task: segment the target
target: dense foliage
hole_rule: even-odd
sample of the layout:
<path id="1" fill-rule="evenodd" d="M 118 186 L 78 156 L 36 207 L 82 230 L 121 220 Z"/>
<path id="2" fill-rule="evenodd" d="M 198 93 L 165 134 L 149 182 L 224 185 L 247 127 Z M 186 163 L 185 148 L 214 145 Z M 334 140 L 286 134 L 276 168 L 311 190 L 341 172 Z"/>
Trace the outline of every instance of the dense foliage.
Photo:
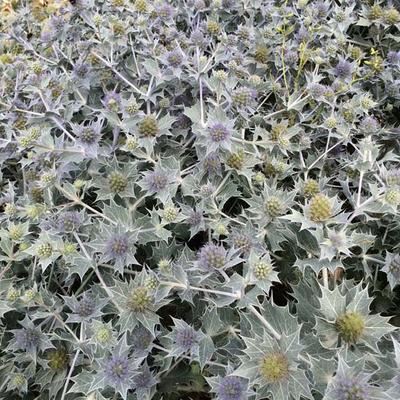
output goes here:
<path id="1" fill-rule="evenodd" d="M 160 0 L 2 0 L 0 12 L 0 399 L 9 399 L 254 400 L 398 400 L 400 391 L 400 217 L 399 117 L 400 113 L 400 4 L 391 1 Z"/>

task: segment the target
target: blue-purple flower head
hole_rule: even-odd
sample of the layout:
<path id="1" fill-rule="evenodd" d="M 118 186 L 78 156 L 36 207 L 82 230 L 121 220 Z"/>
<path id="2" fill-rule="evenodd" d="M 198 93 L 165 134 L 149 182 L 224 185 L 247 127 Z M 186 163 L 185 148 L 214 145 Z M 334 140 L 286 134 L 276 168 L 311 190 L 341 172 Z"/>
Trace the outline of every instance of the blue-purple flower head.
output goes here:
<path id="1" fill-rule="evenodd" d="M 119 110 L 121 101 L 121 97 L 118 93 L 114 91 L 111 91 L 106 94 L 102 100 L 102 103 L 106 109 L 117 112 Z"/>
<path id="2" fill-rule="evenodd" d="M 175 10 L 170 4 L 166 3 L 165 3 L 156 8 L 158 9 L 157 10 L 156 9 L 157 15 L 161 20 L 165 20 L 164 21 L 172 19 L 175 13 Z"/>
<path id="3" fill-rule="evenodd" d="M 221 245 L 217 245 L 213 243 L 209 243 L 202 247 L 198 255 L 198 263 L 201 268 L 208 270 L 217 269 L 221 269 L 225 267 L 227 254 L 225 248 Z"/>
<path id="4" fill-rule="evenodd" d="M 203 221 L 203 212 L 199 210 L 191 210 L 189 215 L 186 221 L 190 226 L 196 226 L 200 225 Z"/>
<path id="5" fill-rule="evenodd" d="M 369 400 L 369 384 L 357 378 L 341 377 L 335 377 L 335 387 L 333 392 L 337 400 Z"/>
<path id="6" fill-rule="evenodd" d="M 108 383 L 112 386 L 117 387 L 122 385 L 126 385 L 129 381 L 131 377 L 131 371 L 129 366 L 130 362 L 127 356 L 121 356 L 123 355 L 112 355 L 105 361 L 104 366 L 104 374 Z"/>
<path id="7" fill-rule="evenodd" d="M 211 124 L 208 128 L 208 134 L 212 142 L 216 143 L 220 143 L 225 142 L 229 140 L 232 134 L 232 133 L 229 127 L 225 124 L 221 122 L 216 122 Z"/>
<path id="8" fill-rule="evenodd" d="M 145 182 L 148 190 L 156 193 L 161 191 L 167 188 L 170 182 L 170 178 L 167 172 L 163 170 L 159 169 L 156 169 L 148 174 L 145 178 Z"/>
<path id="9" fill-rule="evenodd" d="M 242 87 L 237 89 L 236 89 L 232 95 L 232 99 L 233 105 L 234 105 L 238 108 L 246 108 L 251 107 L 255 105 L 255 101 L 257 97 L 257 92 L 255 89 L 246 87 Z"/>
<path id="10" fill-rule="evenodd" d="M 90 296 L 85 295 L 78 303 L 75 311 L 80 317 L 85 318 L 92 316 L 96 309 L 96 302 L 94 298 Z"/>
<path id="11" fill-rule="evenodd" d="M 87 63 L 81 62 L 77 63 L 76 63 L 73 69 L 73 76 L 79 79 L 84 79 L 88 76 L 90 68 L 90 67 Z"/>
<path id="12" fill-rule="evenodd" d="M 340 59 L 338 63 L 336 65 L 333 70 L 334 74 L 337 78 L 343 79 L 347 79 L 351 77 L 354 68 L 352 63 L 344 59 Z"/>
<path id="13" fill-rule="evenodd" d="M 29 328 L 24 328 L 14 331 L 15 337 L 15 341 L 18 348 L 25 351 L 32 352 L 36 350 L 40 346 L 41 338 L 41 333 L 39 329 L 35 328 L 27 327 Z"/>
<path id="14" fill-rule="evenodd" d="M 133 379 L 133 383 L 136 393 L 138 399 L 147 398 L 149 390 L 157 384 L 157 380 L 155 378 L 147 365 L 142 368 L 139 372 Z"/>
<path id="15" fill-rule="evenodd" d="M 379 122 L 373 117 L 371 116 L 367 116 L 362 119 L 360 123 L 359 128 L 363 133 L 372 134 L 377 132 L 380 128 Z"/>
<path id="16" fill-rule="evenodd" d="M 204 171 L 209 175 L 220 174 L 222 170 L 222 166 L 220 157 L 215 153 L 210 153 L 204 158 L 202 162 Z"/>
<path id="17" fill-rule="evenodd" d="M 298 59 L 298 55 L 297 51 L 290 49 L 285 49 L 283 53 L 284 60 L 287 65 L 293 65 L 297 63 Z"/>
<path id="18" fill-rule="evenodd" d="M 49 20 L 48 23 L 50 29 L 57 33 L 62 31 L 65 25 L 65 20 L 63 17 L 56 15 L 52 15 Z"/>
<path id="19" fill-rule="evenodd" d="M 205 48 L 207 45 L 209 41 L 209 39 L 205 37 L 202 31 L 200 30 L 194 30 L 191 34 L 190 39 L 191 43 L 195 46 L 201 49 Z"/>
<path id="20" fill-rule="evenodd" d="M 131 335 L 132 344 L 134 351 L 135 352 L 141 354 L 139 353 L 144 353 L 148 350 L 152 343 L 154 339 L 154 338 L 150 331 L 141 325 L 139 325 L 134 328 Z"/>
<path id="21" fill-rule="evenodd" d="M 296 34 L 296 39 L 300 42 L 302 42 L 307 40 L 310 38 L 310 34 L 308 28 L 303 25 L 301 25 L 298 30 Z"/>
<path id="22" fill-rule="evenodd" d="M 318 99 L 324 96 L 324 95 L 326 91 L 326 87 L 323 85 L 315 82 L 308 85 L 308 91 L 310 95 L 313 99 Z"/>
<path id="23" fill-rule="evenodd" d="M 248 386 L 246 380 L 240 377 L 231 375 L 225 377 L 220 380 L 217 390 L 218 400 L 244 400 L 248 398 L 247 394 Z"/>
<path id="24" fill-rule="evenodd" d="M 387 62 L 390 64 L 400 64 L 400 51 L 389 51 L 387 55 Z"/>
<path id="25" fill-rule="evenodd" d="M 185 59 L 185 58 L 184 54 L 180 48 L 176 48 L 172 50 L 167 52 L 163 57 L 163 62 L 168 66 L 175 69 L 181 67 Z"/>
<path id="26" fill-rule="evenodd" d="M 175 343 L 181 350 L 185 352 L 191 350 L 193 346 L 197 345 L 198 343 L 198 334 L 195 329 L 189 326 L 181 328 L 178 328 L 175 334 Z"/>
<path id="27" fill-rule="evenodd" d="M 127 234 L 121 233 L 114 234 L 108 239 L 106 247 L 106 251 L 110 258 L 115 259 L 124 259 L 127 255 L 129 251 L 129 238 Z"/>
<path id="28" fill-rule="evenodd" d="M 61 213 L 57 216 L 54 226 L 55 224 L 55 229 L 60 232 L 72 232 L 77 230 L 82 222 L 81 214 L 79 212 L 75 211 L 66 211 Z"/>
<path id="29" fill-rule="evenodd" d="M 101 137 L 101 132 L 103 123 L 103 119 L 99 119 L 86 123 L 88 124 L 73 125 L 73 131 L 76 136 L 78 143 L 82 146 L 86 153 L 84 154 L 94 156 L 97 154 L 98 147 Z"/>
<path id="30" fill-rule="evenodd" d="M 325 19 L 328 15 L 329 13 L 330 3 L 325 1 L 318 1 L 315 3 L 313 3 L 313 7 L 314 15 L 315 15 L 317 19 Z"/>

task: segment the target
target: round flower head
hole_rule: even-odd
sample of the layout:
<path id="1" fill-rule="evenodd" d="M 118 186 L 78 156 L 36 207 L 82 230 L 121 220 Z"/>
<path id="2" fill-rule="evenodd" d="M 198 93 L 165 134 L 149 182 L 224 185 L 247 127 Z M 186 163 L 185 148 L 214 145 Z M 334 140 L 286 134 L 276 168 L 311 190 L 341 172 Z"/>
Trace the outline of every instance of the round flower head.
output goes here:
<path id="1" fill-rule="evenodd" d="M 104 372 L 107 380 L 111 382 L 113 386 L 118 386 L 122 384 L 126 384 L 129 380 L 131 376 L 131 372 L 129 366 L 129 360 L 127 356 L 116 355 L 112 355 L 109 359 L 107 359 L 104 365 Z"/>
<path id="2" fill-rule="evenodd" d="M 150 291 L 146 286 L 140 286 L 133 289 L 129 296 L 127 300 L 127 304 L 128 309 L 134 312 L 143 313 L 151 308 L 151 306 L 153 303 L 153 297 Z"/>
<path id="3" fill-rule="evenodd" d="M 338 317 L 335 323 L 336 328 L 340 336 L 346 343 L 353 344 L 357 343 L 360 338 L 364 332 L 365 326 L 364 318 L 359 313 L 353 312 L 348 312 L 343 315 Z"/>
<path id="4" fill-rule="evenodd" d="M 389 64 L 400 64 L 400 51 L 389 51 L 387 55 L 387 60 Z"/>
<path id="5" fill-rule="evenodd" d="M 200 267 L 207 270 L 214 269 L 221 269 L 225 266 L 226 262 L 226 252 L 225 248 L 221 245 L 219 246 L 215 244 L 211 243 L 202 247 L 198 255 L 198 263 Z"/>
<path id="6" fill-rule="evenodd" d="M 175 335 L 175 344 L 179 346 L 183 351 L 187 351 L 191 349 L 193 345 L 197 343 L 197 332 L 191 327 L 185 327 L 187 328 L 178 329 Z"/>
<path id="7" fill-rule="evenodd" d="M 138 326 L 133 329 L 131 337 L 132 339 L 132 345 L 134 349 L 134 352 L 141 353 L 147 353 L 146 351 L 148 350 L 152 343 L 154 338 L 153 336 L 148 329 L 145 328 L 141 325 Z"/>
<path id="8" fill-rule="evenodd" d="M 166 171 L 160 170 L 155 170 L 146 176 L 145 181 L 149 191 L 154 192 L 158 192 L 165 189 L 168 185 L 170 179 Z"/>
<path id="9" fill-rule="evenodd" d="M 115 234 L 109 238 L 107 242 L 107 252 L 110 258 L 115 259 L 121 259 L 125 258 L 128 253 L 129 249 L 129 238 L 127 235 L 123 234 Z"/>
<path id="10" fill-rule="evenodd" d="M 90 68 L 88 64 L 84 63 L 76 63 L 73 69 L 73 74 L 76 78 L 80 79 L 84 79 L 88 76 L 89 70 Z"/>
<path id="11" fill-rule="evenodd" d="M 350 62 L 343 59 L 341 59 L 334 68 L 334 75 L 339 78 L 342 79 L 346 79 L 350 77 L 353 72 L 353 66 Z"/>
<path id="12" fill-rule="evenodd" d="M 114 193 L 120 193 L 124 191 L 127 187 L 128 185 L 128 181 L 126 177 L 120 172 L 116 171 L 112 171 L 108 176 L 107 178 L 110 191 Z"/>
<path id="13" fill-rule="evenodd" d="M 49 364 L 50 368 L 56 371 L 61 371 L 65 369 L 68 365 L 70 358 L 67 350 L 64 346 L 59 348 L 51 351 L 49 355 Z"/>
<path id="14" fill-rule="evenodd" d="M 96 342 L 102 345 L 104 345 L 110 342 L 112 338 L 112 332 L 106 325 L 99 327 L 94 333 L 94 338 Z"/>
<path id="15" fill-rule="evenodd" d="M 224 124 L 219 122 L 218 122 L 211 124 L 208 128 L 208 133 L 210 138 L 212 142 L 219 143 L 227 141 L 231 136 L 231 132 L 229 128 Z"/>
<path id="16" fill-rule="evenodd" d="M 184 55 L 180 49 L 176 47 L 176 49 L 170 51 L 165 54 L 163 58 L 164 63 L 169 66 L 173 68 L 177 68 L 181 67 L 184 60 Z"/>
<path id="17" fill-rule="evenodd" d="M 156 119 L 155 116 L 151 115 L 146 115 L 138 124 L 138 134 L 144 137 L 156 137 L 160 130 Z"/>
<path id="18" fill-rule="evenodd" d="M 247 399 L 247 385 L 246 381 L 242 378 L 235 376 L 226 376 L 220 380 L 217 391 L 218 397 L 219 400 L 242 400 Z"/>
<path id="19" fill-rule="evenodd" d="M 238 108 L 243 108 L 250 107 L 255 104 L 255 101 L 257 97 L 257 93 L 256 90 L 250 88 L 242 87 L 243 88 L 236 89 L 234 93 L 232 95 L 232 99 L 233 105 L 237 107 Z"/>
<path id="20" fill-rule="evenodd" d="M 96 306 L 96 302 L 93 298 L 88 296 L 84 296 L 79 302 L 77 307 L 76 312 L 79 316 L 84 318 L 89 317 L 92 315 L 95 310 Z"/>
<path id="21" fill-rule="evenodd" d="M 102 100 L 102 102 L 105 108 L 111 111 L 115 111 L 115 112 L 119 110 L 121 99 L 120 95 L 114 91 L 111 91 L 106 94 Z"/>
<path id="22" fill-rule="evenodd" d="M 190 38 L 191 43 L 195 46 L 200 48 L 201 49 L 207 46 L 208 40 L 204 35 L 202 31 L 198 30 L 193 30 L 195 31 L 192 31 Z"/>
<path id="23" fill-rule="evenodd" d="M 337 380 L 337 385 L 335 389 L 336 400 L 369 400 L 369 394 L 368 385 L 356 378 L 351 378 L 343 377 Z"/>
<path id="24" fill-rule="evenodd" d="M 191 210 L 189 215 L 186 221 L 190 226 L 196 226 L 200 225 L 203 220 L 203 212 L 201 211 L 195 210 Z"/>
<path id="25" fill-rule="evenodd" d="M 284 213 L 284 209 L 285 209 L 284 205 L 280 199 L 274 196 L 272 196 L 266 200 L 265 206 L 265 210 L 268 215 L 272 218 L 278 217 Z"/>
<path id="26" fill-rule="evenodd" d="M 372 134 L 377 132 L 380 128 L 379 123 L 376 119 L 370 116 L 365 116 L 361 121 L 359 127 L 361 131 L 368 134 Z"/>
<path id="27" fill-rule="evenodd" d="M 81 217 L 79 213 L 75 211 L 67 211 L 58 215 L 57 219 L 55 224 L 58 231 L 63 232 L 72 232 L 76 230 L 79 226 L 81 222 Z"/>
<path id="28" fill-rule="evenodd" d="M 320 222 L 325 221 L 332 216 L 332 206 L 330 201 L 328 197 L 322 194 L 317 194 L 311 199 L 310 206 L 310 219 L 315 222 Z"/>
<path id="29" fill-rule="evenodd" d="M 271 383 L 275 383 L 284 381 L 288 377 L 289 373 L 289 362 L 287 356 L 283 353 L 277 352 L 275 353 L 267 354 L 263 359 L 260 368 L 260 373 L 262 377 L 266 382 Z"/>
<path id="30" fill-rule="evenodd" d="M 324 85 L 317 83 L 311 83 L 308 87 L 308 91 L 311 97 L 315 99 L 317 99 L 323 97 L 326 91 L 326 87 Z"/>
<path id="31" fill-rule="evenodd" d="M 15 339 L 17 347 L 23 350 L 30 352 L 34 350 L 39 347 L 41 339 L 41 333 L 38 329 L 34 328 L 25 328 L 15 331 Z"/>
<path id="32" fill-rule="evenodd" d="M 400 186 L 400 168 L 395 168 L 397 169 L 391 169 L 386 172 L 385 176 L 386 184 L 389 186 Z"/>
<path id="33" fill-rule="evenodd" d="M 222 168 L 221 161 L 219 157 L 216 153 L 210 153 L 204 158 L 203 163 L 203 167 L 205 172 L 210 175 L 219 174 L 220 174 Z"/>
<path id="34" fill-rule="evenodd" d="M 146 394 L 152 387 L 156 385 L 157 382 L 147 365 L 133 378 L 133 382 L 138 398 L 147 398 Z"/>

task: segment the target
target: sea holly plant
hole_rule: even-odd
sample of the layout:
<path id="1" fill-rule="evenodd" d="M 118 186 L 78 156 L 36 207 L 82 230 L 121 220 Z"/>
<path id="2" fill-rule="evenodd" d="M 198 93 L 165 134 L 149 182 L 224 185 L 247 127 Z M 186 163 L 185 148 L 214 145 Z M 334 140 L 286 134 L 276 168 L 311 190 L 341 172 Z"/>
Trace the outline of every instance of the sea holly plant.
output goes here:
<path id="1" fill-rule="evenodd" d="M 0 0 L 0 399 L 87 400 L 399 400 L 400 255 L 399 244 L 400 169 L 399 165 L 400 55 L 399 46 L 400 12 L 398 1 L 264 0 Z"/>
<path id="2" fill-rule="evenodd" d="M 377 344 L 383 336 L 389 334 L 394 328 L 388 323 L 388 319 L 383 317 L 378 314 L 370 314 L 370 307 L 372 300 L 368 294 L 368 287 L 363 288 L 361 283 L 356 286 L 350 286 L 346 281 L 332 291 L 324 287 L 320 288 L 321 292 L 319 313 L 321 317 L 317 317 L 316 332 L 323 346 L 330 348 L 338 346 L 347 346 L 351 347 L 364 345 L 374 350 L 378 350 Z"/>

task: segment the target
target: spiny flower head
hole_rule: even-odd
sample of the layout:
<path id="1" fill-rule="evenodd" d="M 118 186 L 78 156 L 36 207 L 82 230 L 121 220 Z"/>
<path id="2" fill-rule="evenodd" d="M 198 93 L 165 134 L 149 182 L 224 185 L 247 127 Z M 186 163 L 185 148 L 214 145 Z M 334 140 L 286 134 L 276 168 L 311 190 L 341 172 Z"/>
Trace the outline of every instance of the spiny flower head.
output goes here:
<path id="1" fill-rule="evenodd" d="M 231 132 L 229 128 L 224 124 L 220 122 L 218 122 L 211 124 L 208 128 L 208 133 L 210 137 L 211 140 L 216 143 L 220 143 L 228 140 L 231 136 Z"/>
<path id="2" fill-rule="evenodd" d="M 175 343 L 185 351 L 186 351 L 190 350 L 193 346 L 193 345 L 197 343 L 197 332 L 191 327 L 185 327 L 187 328 L 182 328 L 177 330 L 175 336 Z"/>
<path id="3" fill-rule="evenodd" d="M 283 381 L 288 378 L 289 372 L 289 362 L 287 357 L 284 353 L 278 352 L 267 354 L 263 359 L 260 368 L 260 373 L 263 378 L 266 382 L 271 383 L 275 383 Z"/>
<path id="4" fill-rule="evenodd" d="M 131 372 L 129 366 L 129 360 L 127 356 L 123 356 L 116 354 L 118 355 L 113 355 L 108 358 L 105 363 L 104 367 L 104 371 L 105 375 L 110 382 L 115 386 L 126 383 L 131 377 Z"/>
<path id="5" fill-rule="evenodd" d="M 56 220 L 56 224 L 55 224 L 57 228 L 60 232 L 71 232 L 76 230 L 79 226 L 81 222 L 81 217 L 79 213 L 75 211 L 65 211 L 67 212 L 60 213 L 57 218 Z"/>
<path id="6" fill-rule="evenodd" d="M 342 59 L 341 58 L 334 68 L 334 72 L 335 76 L 342 79 L 346 79 L 350 77 L 353 72 L 353 67 L 352 63 L 346 60 Z"/>
<path id="7" fill-rule="evenodd" d="M 368 134 L 372 134 L 377 132 L 380 128 L 378 121 L 374 118 L 370 116 L 365 116 L 361 121 L 359 127 L 361 131 Z"/>
<path id="8" fill-rule="evenodd" d="M 335 377 L 335 387 L 334 392 L 336 400 L 369 400 L 369 385 L 357 378 L 353 377 Z"/>
<path id="9" fill-rule="evenodd" d="M 226 251 L 222 245 L 219 246 L 213 243 L 211 243 L 202 247 L 198 255 L 198 262 L 200 266 L 204 269 L 221 269 L 225 266 L 226 260 Z"/>
<path id="10" fill-rule="evenodd" d="M 320 222 L 325 221 L 332 216 L 332 207 L 330 199 L 326 195 L 322 194 L 317 194 L 311 199 L 310 206 L 310 219 L 315 222 Z"/>
<path id="11" fill-rule="evenodd" d="M 319 193 L 320 190 L 319 185 L 317 181 L 313 179 L 308 179 L 304 182 L 303 187 L 303 191 L 304 195 L 308 197 L 312 197 Z"/>
<path id="12" fill-rule="evenodd" d="M 171 205 L 170 205 L 164 208 L 163 216 L 164 218 L 167 222 L 172 222 L 177 218 L 179 211 L 175 206 Z"/>
<path id="13" fill-rule="evenodd" d="M 364 319 L 360 313 L 349 311 L 343 315 L 338 317 L 335 323 L 336 328 L 338 332 L 341 337 L 346 343 L 353 344 L 357 343 L 360 338 L 364 332 L 365 327 L 365 323 Z"/>
<path id="14" fill-rule="evenodd" d="M 145 181 L 146 185 L 147 185 L 149 190 L 153 192 L 158 192 L 165 189 L 168 186 L 170 179 L 167 172 L 163 170 L 159 169 L 156 169 L 146 176 Z"/>
<path id="15" fill-rule="evenodd" d="M 50 368 L 56 371 L 60 371 L 64 369 L 68 366 L 69 360 L 69 355 L 67 350 L 64 346 L 59 348 L 51 351 L 49 355 L 49 364 Z"/>
<path id="16" fill-rule="evenodd" d="M 179 68 L 182 64 L 184 60 L 184 56 L 182 52 L 179 48 L 170 51 L 165 54 L 163 58 L 165 63 L 170 66 L 174 68 Z"/>
<path id="17" fill-rule="evenodd" d="M 388 203 L 393 206 L 398 206 L 400 203 L 400 190 L 396 188 L 389 188 L 386 193 L 385 195 L 385 199 L 387 202 Z"/>
<path id="18" fill-rule="evenodd" d="M 265 210 L 268 215 L 272 218 L 278 217 L 284 213 L 284 205 L 281 200 L 278 197 L 272 196 L 266 200 L 265 205 Z"/>
<path id="19" fill-rule="evenodd" d="M 135 351 L 140 352 L 142 352 L 148 349 L 152 343 L 154 338 L 150 331 L 141 325 L 137 326 L 136 326 L 132 332 L 132 347 L 133 345 Z"/>
<path id="20" fill-rule="evenodd" d="M 112 337 L 112 333 L 110 329 L 105 325 L 101 326 L 95 331 L 94 337 L 97 342 L 102 345 L 104 345 L 111 342 Z"/>
<path id="21" fill-rule="evenodd" d="M 96 304 L 95 300 L 91 297 L 89 296 L 85 296 L 79 301 L 76 312 L 79 316 L 84 318 L 89 317 L 92 315 L 95 310 Z"/>
<path id="22" fill-rule="evenodd" d="M 110 191 L 114 193 L 120 193 L 124 191 L 128 185 L 128 181 L 127 179 L 121 172 L 117 171 L 112 171 L 108 176 L 107 178 Z"/>
<path id="23" fill-rule="evenodd" d="M 243 150 L 242 149 L 237 152 L 238 153 L 233 153 L 229 155 L 227 161 L 227 165 L 232 168 L 237 170 L 241 170 L 243 168 L 245 160 L 245 155 Z"/>
<path id="24" fill-rule="evenodd" d="M 12 379 L 12 383 L 16 388 L 20 388 L 26 385 L 27 384 L 27 380 L 25 376 L 21 373 L 18 373 L 14 375 Z"/>
<path id="25" fill-rule="evenodd" d="M 104 107 L 111 111 L 117 112 L 119 109 L 121 100 L 121 96 L 116 92 L 112 91 L 107 93 L 104 97 L 102 101 Z M 115 28 L 116 33 L 118 33 L 118 29 L 116 24 L 112 27 Z"/>
<path id="26" fill-rule="evenodd" d="M 108 239 L 106 247 L 107 247 L 107 252 L 111 258 L 115 259 L 124 258 L 127 254 L 129 250 L 129 238 L 126 234 L 120 233 L 122 234 L 115 234 L 113 235 Z"/>
<path id="27" fill-rule="evenodd" d="M 244 379 L 233 375 L 229 375 L 222 378 L 219 383 L 217 391 L 218 397 L 221 400 L 243 400 L 248 397 L 246 394 L 248 385 Z"/>
<path id="28" fill-rule="evenodd" d="M 159 129 L 157 121 L 154 115 L 147 115 L 139 122 L 138 127 L 138 132 L 141 136 L 148 137 L 155 137 L 159 133 Z"/>
<path id="29" fill-rule="evenodd" d="M 259 261 L 253 264 L 254 275 L 257 279 L 262 280 L 268 277 L 270 274 L 272 270 L 272 266 L 267 263 L 264 261 Z"/>
<path id="30" fill-rule="evenodd" d="M 37 328 L 33 328 L 27 327 L 29 328 L 23 328 L 19 330 L 15 331 L 15 336 L 16 344 L 19 348 L 23 350 L 30 351 L 35 350 L 40 345 L 41 337 L 41 332 Z"/>
<path id="31" fill-rule="evenodd" d="M 41 243 L 37 248 L 37 254 L 39 258 L 45 259 L 51 257 L 51 256 L 53 253 L 53 249 L 51 244 L 47 242 L 43 243 Z"/>
<path id="32" fill-rule="evenodd" d="M 129 295 L 127 301 L 127 305 L 128 309 L 134 312 L 143 313 L 151 307 L 153 303 L 153 297 L 150 291 L 150 289 L 144 286 L 140 286 L 133 289 Z"/>
<path id="33" fill-rule="evenodd" d="M 236 89 L 232 95 L 232 99 L 233 105 L 239 108 L 251 106 L 254 102 L 257 96 L 257 91 L 251 88 L 241 87 L 243 88 Z"/>

